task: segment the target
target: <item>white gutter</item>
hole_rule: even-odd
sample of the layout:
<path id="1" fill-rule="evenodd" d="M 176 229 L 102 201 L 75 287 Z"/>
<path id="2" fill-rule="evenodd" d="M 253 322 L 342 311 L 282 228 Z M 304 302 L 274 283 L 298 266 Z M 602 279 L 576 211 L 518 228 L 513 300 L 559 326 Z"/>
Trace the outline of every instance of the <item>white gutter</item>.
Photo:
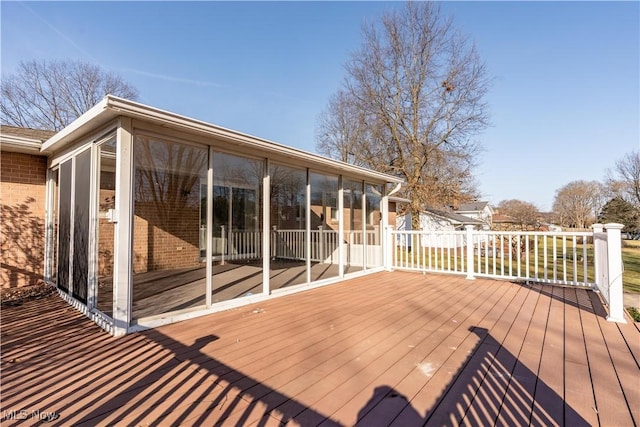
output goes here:
<path id="1" fill-rule="evenodd" d="M 400 184 L 404 181 L 400 178 L 328 158 L 253 136 L 214 125 L 198 120 L 114 96 L 108 95 L 97 104 L 65 128 L 48 140 L 42 146 L 41 151 L 49 153 L 57 150 L 81 135 L 87 133 L 106 122 L 118 116 L 124 116 L 158 123 L 164 126 L 169 126 L 211 136 L 243 146 L 273 154 L 303 161 L 324 169 L 329 168 L 339 171 L 367 177 L 374 180 Z"/>
<path id="2" fill-rule="evenodd" d="M 16 152 L 32 154 L 40 154 L 40 149 L 42 144 L 40 140 L 29 138 L 12 135 L 2 134 L 0 132 L 0 150 L 5 151 Z"/>
<path id="3" fill-rule="evenodd" d="M 387 196 L 391 197 L 391 196 L 399 191 L 401 187 L 404 182 L 405 181 L 400 181 L 402 182 L 398 182 L 396 185 L 390 192 Z"/>
<path id="4" fill-rule="evenodd" d="M 70 124 L 43 143 L 41 148 L 41 152 L 50 152 L 55 150 L 58 145 L 63 145 L 77 133 L 82 131 L 89 126 L 94 127 L 91 123 L 94 119 L 100 116 L 107 108 L 110 96 L 108 95 L 101 100 L 101 101 L 79 117 Z"/>

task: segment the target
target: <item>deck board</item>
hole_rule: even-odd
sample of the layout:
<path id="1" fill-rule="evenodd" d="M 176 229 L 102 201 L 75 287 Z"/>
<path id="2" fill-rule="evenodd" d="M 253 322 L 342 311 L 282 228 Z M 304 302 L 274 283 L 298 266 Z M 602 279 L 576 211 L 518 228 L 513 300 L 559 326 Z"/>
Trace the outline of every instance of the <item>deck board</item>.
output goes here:
<path id="1" fill-rule="evenodd" d="M 638 363 L 639 332 L 636 325 L 608 323 L 598 295 L 584 289 L 481 279 L 470 281 L 451 275 L 384 272 L 120 337 L 111 337 L 55 296 L 1 310 L 2 352 L 0 362 L 2 373 L 2 425 L 38 425 L 34 411 L 58 413 L 57 425 L 99 426 L 104 425 L 320 425 L 324 426 L 493 425 L 577 425 L 633 426 L 640 416 L 640 369 Z M 30 416 L 25 420 L 7 420 L 7 413 L 23 410 Z"/>

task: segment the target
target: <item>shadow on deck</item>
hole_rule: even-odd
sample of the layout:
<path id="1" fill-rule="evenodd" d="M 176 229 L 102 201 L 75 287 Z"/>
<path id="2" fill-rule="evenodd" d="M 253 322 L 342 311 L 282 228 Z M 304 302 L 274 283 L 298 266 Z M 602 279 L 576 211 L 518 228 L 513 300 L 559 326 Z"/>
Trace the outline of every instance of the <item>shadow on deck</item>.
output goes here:
<path id="1" fill-rule="evenodd" d="M 638 357 L 640 334 L 634 325 L 617 325 L 604 321 L 598 297 L 585 290 L 537 285 L 525 286 L 489 280 L 466 281 L 455 277 L 394 272 L 377 274 L 310 291 L 114 339 L 55 296 L 2 310 L 2 425 L 33 424 L 49 420 L 56 425 L 356 425 L 368 426 L 385 425 L 637 425 L 640 390 Z"/>

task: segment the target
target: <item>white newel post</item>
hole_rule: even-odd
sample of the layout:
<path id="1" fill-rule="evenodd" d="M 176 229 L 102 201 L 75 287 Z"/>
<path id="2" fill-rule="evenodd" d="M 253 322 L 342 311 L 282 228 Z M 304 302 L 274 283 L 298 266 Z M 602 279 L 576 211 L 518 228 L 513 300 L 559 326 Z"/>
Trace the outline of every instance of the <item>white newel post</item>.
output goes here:
<path id="1" fill-rule="evenodd" d="M 621 247 L 621 234 L 622 224 L 614 223 L 607 223 L 605 227 L 607 234 L 608 267 L 609 289 L 609 314 L 607 318 L 608 321 L 626 323 L 624 314 L 623 291 L 623 281 L 622 279 L 623 267 Z"/>
<path id="2" fill-rule="evenodd" d="M 606 251 L 606 239 L 603 238 L 604 228 L 603 224 L 592 224 L 593 234 L 594 258 L 594 278 L 596 285 L 596 290 L 603 292 L 603 289 L 608 286 L 608 281 L 606 278 L 606 253 L 602 253 Z M 608 294 L 604 298 L 608 300 Z"/>
<path id="3" fill-rule="evenodd" d="M 467 273 L 466 279 L 471 280 L 475 280 L 474 273 L 474 254 L 473 237 L 473 233 L 474 225 L 466 225 L 466 251 L 467 263 L 466 267 Z"/>
<path id="4" fill-rule="evenodd" d="M 385 237 L 384 241 L 386 242 L 384 253 L 384 266 L 387 271 L 391 271 L 393 267 L 392 265 L 393 253 L 395 250 L 395 244 L 393 240 L 393 233 L 392 235 L 393 228 L 390 226 L 386 226 L 384 230 L 385 230 Z"/>

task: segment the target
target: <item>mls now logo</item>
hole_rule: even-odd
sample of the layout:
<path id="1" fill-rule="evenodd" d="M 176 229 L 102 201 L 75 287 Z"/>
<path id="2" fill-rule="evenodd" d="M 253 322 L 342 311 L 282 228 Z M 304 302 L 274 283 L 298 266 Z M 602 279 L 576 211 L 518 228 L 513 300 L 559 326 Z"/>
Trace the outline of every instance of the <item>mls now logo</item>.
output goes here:
<path id="1" fill-rule="evenodd" d="M 30 414 L 29 411 L 23 409 L 21 410 L 7 410 L 3 411 L 2 418 L 2 419 L 7 420 L 27 420 Z"/>
<path id="2" fill-rule="evenodd" d="M 19 410 L 7 410 L 3 411 L 2 416 L 2 420 L 25 420 L 30 418 L 34 418 L 43 422 L 50 422 L 55 420 L 60 417 L 57 413 L 53 412 L 46 412 L 38 410 L 29 411 L 24 409 Z"/>

